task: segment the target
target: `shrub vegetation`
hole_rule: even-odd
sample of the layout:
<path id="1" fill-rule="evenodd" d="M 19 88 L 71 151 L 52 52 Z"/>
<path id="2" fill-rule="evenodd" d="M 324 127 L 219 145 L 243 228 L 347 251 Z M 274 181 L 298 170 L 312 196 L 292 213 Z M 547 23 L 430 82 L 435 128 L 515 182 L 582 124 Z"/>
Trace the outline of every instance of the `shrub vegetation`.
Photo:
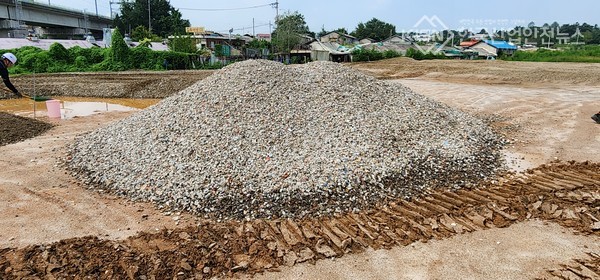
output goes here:
<path id="1" fill-rule="evenodd" d="M 28 46 L 15 49 L 0 50 L 0 53 L 13 52 L 18 58 L 18 62 L 10 71 L 15 74 L 28 73 L 84 72 L 93 71 L 118 71 L 139 69 L 144 70 L 163 70 L 165 59 L 168 63 L 169 69 L 191 69 L 195 66 L 201 67 L 200 63 L 192 64 L 193 60 L 198 58 L 197 53 L 191 53 L 171 51 L 154 51 L 145 44 L 129 49 L 120 33 L 117 29 L 113 34 L 111 48 L 94 47 L 90 48 L 84 48 L 77 46 L 67 49 L 59 43 L 53 43 L 47 51 L 33 46 Z"/>
<path id="2" fill-rule="evenodd" d="M 356 49 L 352 52 L 353 60 L 353 61 L 357 62 L 362 61 L 373 61 L 392 58 L 401 56 L 402 55 L 398 52 L 393 50 L 387 50 L 383 52 L 379 51 L 375 49 Z"/>
<path id="3" fill-rule="evenodd" d="M 584 45 L 582 46 L 569 46 L 563 47 L 559 50 L 539 49 L 535 51 L 517 51 L 513 56 L 507 57 L 503 57 L 504 60 L 518 61 L 547 62 L 577 62 L 600 63 L 600 45 Z"/>

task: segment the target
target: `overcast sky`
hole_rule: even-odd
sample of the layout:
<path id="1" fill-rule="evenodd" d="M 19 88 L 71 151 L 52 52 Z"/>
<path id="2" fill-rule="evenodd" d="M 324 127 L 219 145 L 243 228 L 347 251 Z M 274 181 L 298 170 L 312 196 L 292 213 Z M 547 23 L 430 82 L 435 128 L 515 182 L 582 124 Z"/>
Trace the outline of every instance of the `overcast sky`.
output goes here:
<path id="1" fill-rule="evenodd" d="M 344 27 L 350 32 L 354 30 L 359 22 L 365 22 L 375 17 L 381 20 L 395 25 L 398 32 L 431 29 L 442 29 L 446 27 L 453 29 L 470 29 L 478 31 L 484 28 L 496 29 L 511 28 L 517 25 L 525 26 L 532 21 L 539 25 L 556 21 L 562 24 L 566 23 L 585 22 L 592 24 L 600 24 L 600 0 L 554 0 L 538 1 L 528 0 L 476 1 L 470 0 L 456 1 L 446 0 L 442 1 L 434 0 L 409 1 L 387 0 L 348 0 L 344 1 L 330 0 L 279 0 L 279 12 L 296 11 L 304 15 L 311 31 L 318 32 L 323 27 L 328 30 Z M 185 19 L 189 19 L 193 26 L 202 26 L 209 30 L 223 32 L 233 27 L 236 33 L 252 33 L 253 19 L 256 33 L 269 33 L 269 23 L 274 21 L 276 10 L 270 6 L 276 0 L 240 0 L 218 1 L 186 0 L 170 0 L 171 5 L 181 11 Z M 109 0 L 36 0 L 36 2 L 66 7 L 95 13 L 97 2 L 98 14 L 106 16 L 110 15 Z M 246 9 L 223 11 L 204 11 L 196 9 L 237 9 L 240 8 L 250 8 Z M 440 21 L 420 21 L 425 16 L 431 18 L 436 15 Z M 113 9 L 118 11 L 118 5 L 113 3 Z M 255 8 L 248 7 L 262 6 Z"/>

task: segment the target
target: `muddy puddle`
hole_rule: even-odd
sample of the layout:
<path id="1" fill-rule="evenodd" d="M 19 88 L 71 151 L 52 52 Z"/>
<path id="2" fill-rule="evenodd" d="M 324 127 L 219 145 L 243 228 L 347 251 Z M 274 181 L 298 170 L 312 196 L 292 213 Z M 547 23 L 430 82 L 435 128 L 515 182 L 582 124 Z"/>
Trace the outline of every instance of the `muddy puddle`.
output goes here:
<path id="1" fill-rule="evenodd" d="M 511 170 L 515 172 L 522 172 L 528 169 L 534 168 L 536 165 L 532 162 L 526 160 L 526 155 L 517 152 L 506 150 L 503 151 L 504 159 L 509 170 Z"/>
<path id="2" fill-rule="evenodd" d="M 0 111 L 6 112 L 25 117 L 60 119 L 64 120 L 79 117 L 83 117 L 106 112 L 120 112 L 135 111 L 143 109 L 158 103 L 161 99 L 117 99 L 95 98 L 67 97 L 55 97 L 59 102 L 54 105 L 45 101 L 39 101 L 35 102 L 29 99 L 18 99 L 0 100 Z"/>

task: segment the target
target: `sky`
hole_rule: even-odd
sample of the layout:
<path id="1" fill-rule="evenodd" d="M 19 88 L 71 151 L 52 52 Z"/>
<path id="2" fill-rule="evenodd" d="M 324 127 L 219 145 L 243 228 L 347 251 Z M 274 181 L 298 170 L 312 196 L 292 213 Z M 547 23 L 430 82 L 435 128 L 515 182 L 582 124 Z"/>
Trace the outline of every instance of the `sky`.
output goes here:
<path id="1" fill-rule="evenodd" d="M 350 32 L 356 29 L 359 23 L 364 23 L 373 18 L 395 25 L 397 32 L 408 31 L 438 31 L 448 28 L 458 30 L 470 29 L 479 32 L 482 28 L 493 29 L 511 29 L 516 26 L 526 26 L 532 21 L 539 25 L 556 21 L 561 24 L 578 22 L 593 24 L 600 24 L 600 0 L 552 0 L 540 1 L 526 0 L 478 1 L 468 0 L 458 1 L 446 0 L 442 1 L 434 0 L 409 1 L 387 0 L 348 0 L 344 1 L 332 0 L 279 0 L 279 14 L 296 11 L 303 15 L 311 31 L 318 32 L 323 28 L 327 31 L 343 27 Z M 204 27 L 208 30 L 225 33 L 230 29 L 234 29 L 234 34 L 252 34 L 254 24 L 254 33 L 269 33 L 270 29 L 269 23 L 273 23 L 277 12 L 270 4 L 276 0 L 240 0 L 218 1 L 186 0 L 170 0 L 171 5 L 180 10 L 184 18 L 190 20 L 192 26 Z M 99 15 L 110 16 L 110 2 L 119 2 L 119 0 L 34 0 L 37 2 L 65 7 L 95 13 L 97 7 Z M 112 4 L 113 11 L 118 11 L 118 4 Z M 235 9 L 224 11 L 220 9 Z"/>

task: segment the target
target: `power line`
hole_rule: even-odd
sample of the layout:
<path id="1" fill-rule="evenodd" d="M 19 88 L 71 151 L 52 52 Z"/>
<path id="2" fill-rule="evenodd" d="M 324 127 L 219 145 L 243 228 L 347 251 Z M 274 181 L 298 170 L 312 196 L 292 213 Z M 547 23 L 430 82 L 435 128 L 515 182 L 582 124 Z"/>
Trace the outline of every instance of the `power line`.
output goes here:
<path id="1" fill-rule="evenodd" d="M 260 8 L 264 7 L 271 6 L 275 7 L 278 3 L 268 3 L 270 4 L 259 5 L 246 7 L 232 8 L 217 8 L 211 9 L 191 8 L 178 8 L 176 9 L 182 10 L 201 11 L 211 12 L 226 11 L 243 10 Z"/>
<path id="2" fill-rule="evenodd" d="M 248 27 L 234 28 L 233 28 L 229 30 L 235 31 L 239 31 L 248 29 L 252 29 L 254 27 L 262 27 L 269 26 L 272 24 L 268 23 L 266 24 L 262 24 Z M 221 31 L 215 31 L 218 33 L 226 33 L 230 31 L 228 30 L 225 30 Z"/>

